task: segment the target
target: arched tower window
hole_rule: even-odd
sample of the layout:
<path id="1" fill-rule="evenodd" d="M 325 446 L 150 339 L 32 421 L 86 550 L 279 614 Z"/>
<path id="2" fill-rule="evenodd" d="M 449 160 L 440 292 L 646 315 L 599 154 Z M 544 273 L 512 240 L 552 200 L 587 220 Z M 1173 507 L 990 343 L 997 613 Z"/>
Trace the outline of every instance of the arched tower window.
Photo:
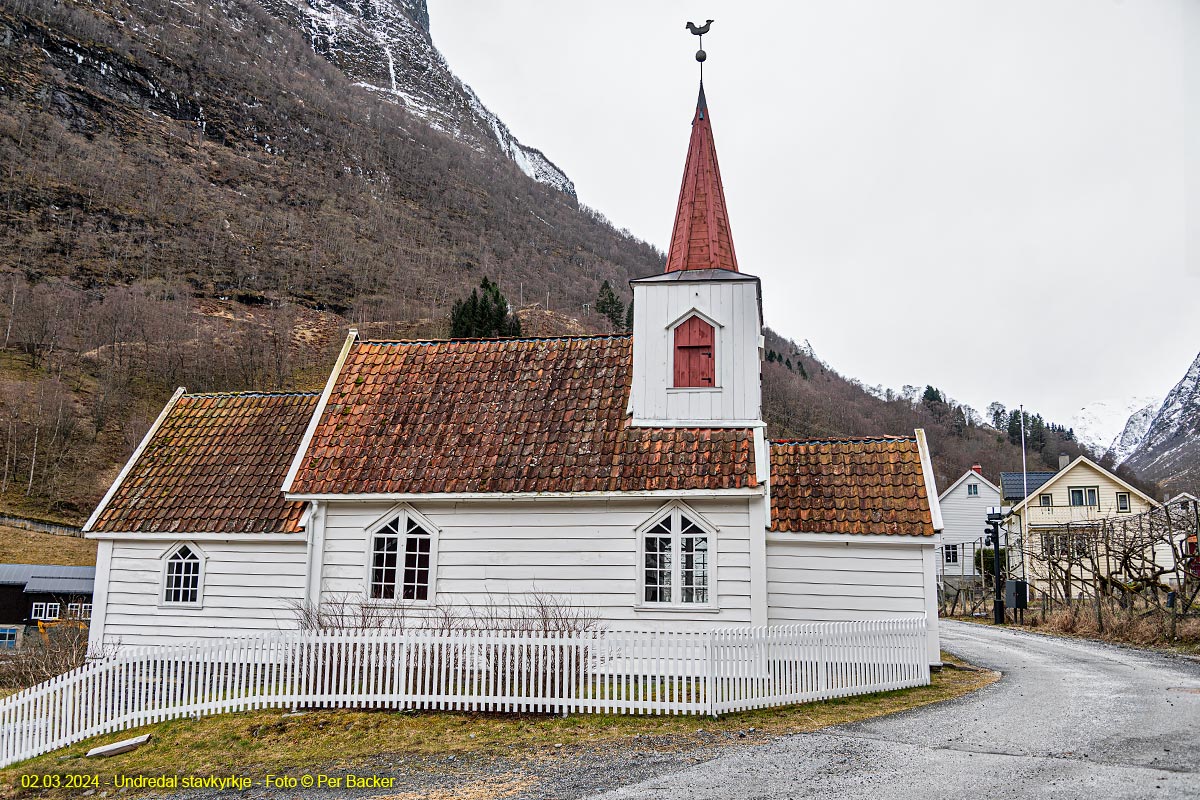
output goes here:
<path id="1" fill-rule="evenodd" d="M 191 546 L 184 544 L 174 550 L 168 557 L 165 565 L 163 603 L 175 605 L 198 605 L 200 601 L 201 578 L 203 563 L 197 551 Z"/>
<path id="2" fill-rule="evenodd" d="M 674 388 L 706 388 L 715 386 L 714 348 L 715 334 L 714 327 L 698 316 L 691 316 L 674 329 Z"/>

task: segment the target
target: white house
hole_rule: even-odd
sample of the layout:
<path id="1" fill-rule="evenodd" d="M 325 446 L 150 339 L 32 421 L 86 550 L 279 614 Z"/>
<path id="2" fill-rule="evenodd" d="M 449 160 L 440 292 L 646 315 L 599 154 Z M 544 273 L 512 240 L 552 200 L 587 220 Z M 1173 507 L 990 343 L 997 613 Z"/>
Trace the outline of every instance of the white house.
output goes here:
<path id="1" fill-rule="evenodd" d="M 934 550 L 942 524 L 924 433 L 911 436 L 768 442 L 761 407 L 762 318 L 759 279 L 738 271 L 704 93 L 700 91 L 666 272 L 634 281 L 635 314 L 633 335 L 433 341 L 363 341 L 352 329 L 320 394 L 175 394 L 85 526 L 100 543 L 92 631 L 94 645 L 163 643 L 295 627 L 297 604 L 315 607 L 345 601 L 420 609 L 508 602 L 540 591 L 597 614 L 608 626 L 697 628 L 928 615 L 928 659 L 939 662 Z"/>
<path id="2" fill-rule="evenodd" d="M 975 565 L 975 553 L 981 548 L 988 509 L 1001 506 L 1001 490 L 984 477 L 981 465 L 974 465 L 940 495 L 939 500 L 944 527 L 938 552 L 938 571 L 943 580 L 959 581 L 981 577 Z"/>

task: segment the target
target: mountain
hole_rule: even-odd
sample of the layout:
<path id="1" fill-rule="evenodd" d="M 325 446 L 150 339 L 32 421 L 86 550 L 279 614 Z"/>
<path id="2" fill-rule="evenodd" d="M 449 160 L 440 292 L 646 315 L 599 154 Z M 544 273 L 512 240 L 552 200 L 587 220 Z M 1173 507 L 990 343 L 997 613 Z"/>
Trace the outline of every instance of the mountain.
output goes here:
<path id="1" fill-rule="evenodd" d="M 1107 455 L 1112 459 L 1114 464 L 1120 465 L 1135 451 L 1145 437 L 1161 403 L 1156 398 L 1131 414 L 1121 432 L 1112 442 L 1107 451 Z"/>
<path id="2" fill-rule="evenodd" d="M 1198 355 L 1184 376 L 1168 394 L 1150 422 L 1145 434 L 1124 463 L 1140 475 L 1157 482 L 1168 492 L 1187 491 L 1196 492 L 1200 487 L 1200 355 Z"/>
<path id="3" fill-rule="evenodd" d="M 428 9 L 424 0 L 259 0 L 264 8 L 300 31 L 315 50 L 338 67 L 358 85 L 402 106 L 435 129 L 453 135 L 478 150 L 497 150 L 517 164 L 525 174 L 574 197 L 574 183 L 539 150 L 521 143 L 495 114 L 486 108 L 476 94 L 453 74 L 445 59 L 432 43 Z"/>
<path id="4" fill-rule="evenodd" d="M 1104 454 L 1124 435 L 1126 427 L 1132 416 L 1153 403 L 1157 409 L 1157 398 L 1147 397 L 1136 397 L 1123 401 L 1096 401 L 1080 408 L 1071 418 L 1068 424 L 1073 430 L 1077 440 L 1098 454 Z"/>

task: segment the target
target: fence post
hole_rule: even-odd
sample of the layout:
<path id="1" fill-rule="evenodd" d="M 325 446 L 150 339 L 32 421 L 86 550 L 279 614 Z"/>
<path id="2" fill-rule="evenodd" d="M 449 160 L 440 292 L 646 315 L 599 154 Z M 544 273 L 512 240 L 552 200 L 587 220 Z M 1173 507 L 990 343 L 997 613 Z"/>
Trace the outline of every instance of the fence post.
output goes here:
<path id="1" fill-rule="evenodd" d="M 706 660 L 705 689 L 708 713 L 711 718 L 717 718 L 716 689 L 717 685 L 716 670 L 715 635 L 715 631 L 709 630 L 707 635 L 706 650 Z"/>

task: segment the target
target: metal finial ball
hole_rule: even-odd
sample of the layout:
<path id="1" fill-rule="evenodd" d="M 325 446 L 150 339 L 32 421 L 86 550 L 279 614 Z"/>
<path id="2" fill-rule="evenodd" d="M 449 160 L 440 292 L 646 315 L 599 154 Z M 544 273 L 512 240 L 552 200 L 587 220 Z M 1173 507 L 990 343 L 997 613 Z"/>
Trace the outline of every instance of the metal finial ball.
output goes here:
<path id="1" fill-rule="evenodd" d="M 696 52 L 695 57 L 697 61 L 702 63 L 706 60 L 707 56 L 706 52 L 702 48 Z"/>

